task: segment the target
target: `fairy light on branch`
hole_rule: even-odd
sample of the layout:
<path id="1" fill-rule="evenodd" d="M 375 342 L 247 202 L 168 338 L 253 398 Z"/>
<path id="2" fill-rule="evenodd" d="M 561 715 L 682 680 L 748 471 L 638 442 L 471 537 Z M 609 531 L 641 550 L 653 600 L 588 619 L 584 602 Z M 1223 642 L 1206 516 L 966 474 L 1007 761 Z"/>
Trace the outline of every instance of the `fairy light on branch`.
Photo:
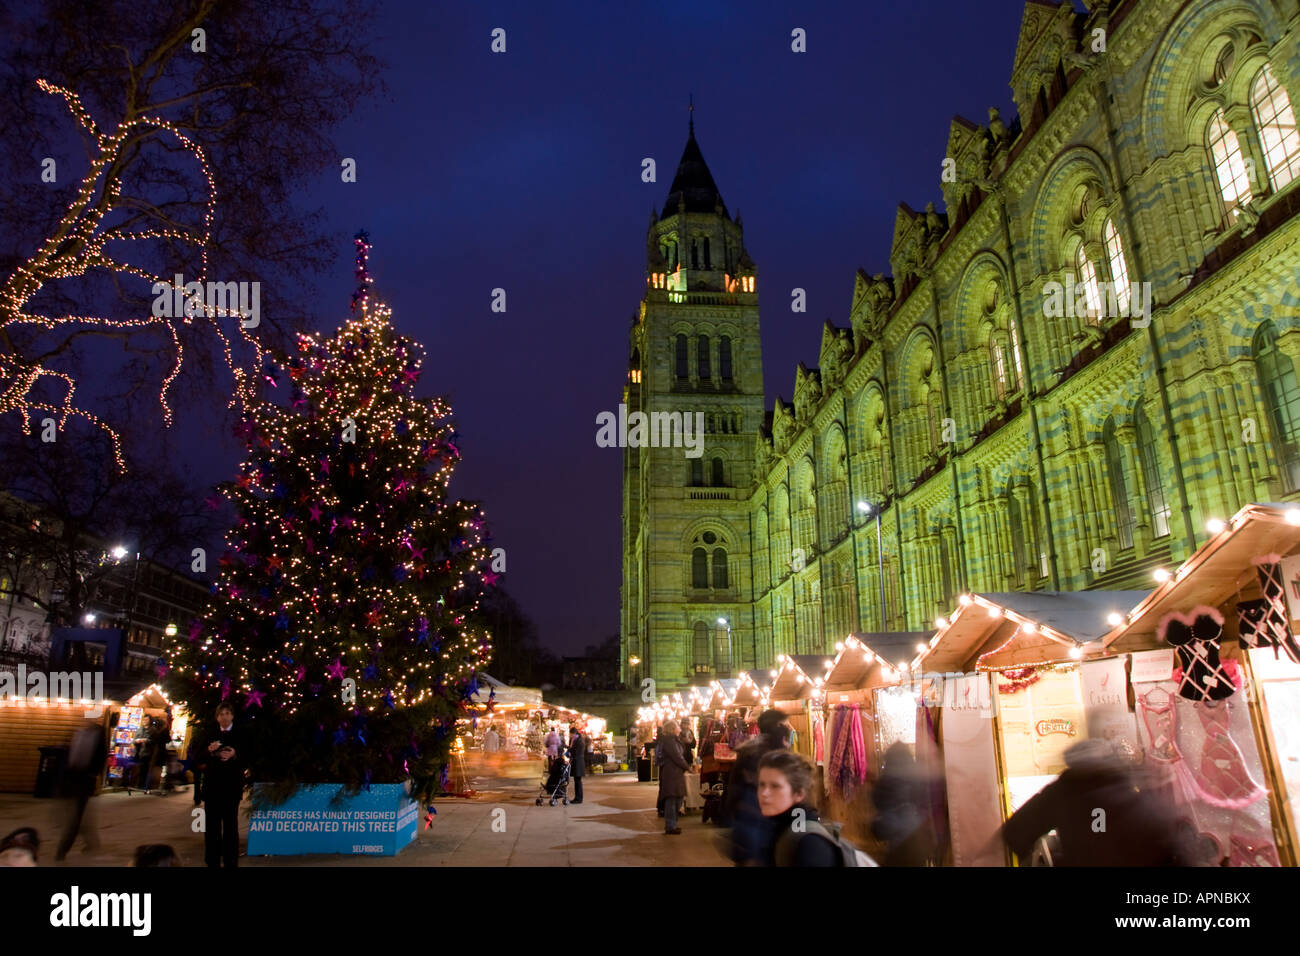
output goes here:
<path id="1" fill-rule="evenodd" d="M 206 284 L 211 234 L 218 194 L 206 151 L 174 124 L 158 116 L 139 116 L 121 123 L 111 135 L 100 130 L 76 92 L 38 78 L 38 89 L 63 99 L 71 115 L 93 140 L 96 152 L 79 187 L 58 224 L 36 252 L 11 273 L 0 288 L 0 340 L 10 341 L 7 331 L 32 326 L 51 333 L 66 327 L 77 327 L 63 342 L 85 329 L 106 333 L 135 332 L 159 325 L 165 329 L 175 358 L 160 385 L 158 397 L 165 426 L 174 420 L 168 393 L 184 367 L 185 356 L 179 326 L 206 325 L 218 336 L 225 364 L 236 384 L 229 407 L 247 407 L 255 381 L 243 371 L 218 320 L 241 317 L 239 311 L 217 308 L 205 300 L 193 315 L 122 318 L 88 314 L 46 315 L 27 311 L 29 302 L 50 282 L 87 275 L 96 270 L 137 278 L 155 285 L 168 285 L 171 279 L 106 254 L 105 245 L 111 241 L 170 240 L 194 243 L 200 252 L 199 284 Z M 137 229 L 103 226 L 108 215 L 121 209 L 121 180 L 115 171 L 126 147 L 140 136 L 156 132 L 170 134 L 197 162 L 207 193 L 200 230 L 168 227 Z M 104 431 L 111 439 L 118 468 L 126 469 L 118 431 L 73 399 L 76 387 L 69 376 L 38 359 L 26 358 L 13 351 L 0 353 L 0 415 L 11 412 L 22 415 L 24 434 L 30 434 L 30 418 L 39 411 L 56 415 L 62 428 L 70 418 L 82 419 Z M 43 380 L 64 379 L 69 386 L 60 403 L 47 402 L 36 394 Z M 260 367 L 264 350 L 239 322 L 239 334 Z"/>

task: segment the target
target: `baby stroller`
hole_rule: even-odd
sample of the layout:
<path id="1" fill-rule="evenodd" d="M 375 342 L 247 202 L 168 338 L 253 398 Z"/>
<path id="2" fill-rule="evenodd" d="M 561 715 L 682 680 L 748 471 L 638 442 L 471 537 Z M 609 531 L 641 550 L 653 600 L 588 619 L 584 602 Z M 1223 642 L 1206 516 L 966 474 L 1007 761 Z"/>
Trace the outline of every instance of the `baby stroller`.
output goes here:
<path id="1" fill-rule="evenodd" d="M 560 755 L 553 760 L 548 774 L 542 786 L 542 793 L 536 799 L 536 805 L 541 806 L 547 797 L 551 806 L 555 806 L 558 799 L 562 800 L 564 805 L 568 806 L 567 791 L 570 775 L 570 761 L 568 755 Z"/>

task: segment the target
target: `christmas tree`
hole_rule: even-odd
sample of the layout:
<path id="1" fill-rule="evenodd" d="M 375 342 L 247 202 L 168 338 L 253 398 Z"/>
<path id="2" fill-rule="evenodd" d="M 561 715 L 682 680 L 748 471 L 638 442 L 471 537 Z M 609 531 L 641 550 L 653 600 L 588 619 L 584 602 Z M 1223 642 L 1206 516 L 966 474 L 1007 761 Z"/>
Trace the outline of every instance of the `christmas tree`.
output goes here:
<path id="1" fill-rule="evenodd" d="M 252 780 L 272 783 L 270 799 L 284 799 L 302 784 L 340 782 L 351 792 L 370 784 L 412 781 L 415 799 L 426 800 L 440 789 L 455 720 L 476 688 L 475 671 L 485 665 L 491 647 L 477 608 L 482 590 L 493 583 L 482 510 L 469 502 L 447 500 L 447 485 L 459 454 L 449 404 L 414 398 L 424 350 L 394 332 L 388 307 L 372 301 L 366 233 L 356 236 L 358 288 L 353 297 L 353 315 L 332 338 L 299 335 L 295 356 L 280 356 L 262 372 L 271 387 L 287 372 L 288 403 L 265 400 L 254 407 L 237 430 L 248 450 L 236 480 L 221 487 L 237 515 L 205 615 L 176 637 L 160 665 L 166 684 L 195 719 L 209 726 L 219 702 L 232 702 L 253 739 Z"/>

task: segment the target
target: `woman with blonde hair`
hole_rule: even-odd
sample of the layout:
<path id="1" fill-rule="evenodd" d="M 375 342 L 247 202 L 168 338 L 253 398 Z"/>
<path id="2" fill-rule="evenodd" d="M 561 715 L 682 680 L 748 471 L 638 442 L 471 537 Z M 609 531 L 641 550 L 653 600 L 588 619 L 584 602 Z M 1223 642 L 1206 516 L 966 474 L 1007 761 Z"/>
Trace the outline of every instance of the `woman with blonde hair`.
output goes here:
<path id="1" fill-rule="evenodd" d="M 685 775 L 689 769 L 678 737 L 680 728 L 676 721 L 671 720 L 664 724 L 660 746 L 662 754 L 659 779 L 659 800 L 664 809 L 666 835 L 680 835 L 681 831 L 677 824 L 677 817 L 681 803 L 686 794 Z"/>

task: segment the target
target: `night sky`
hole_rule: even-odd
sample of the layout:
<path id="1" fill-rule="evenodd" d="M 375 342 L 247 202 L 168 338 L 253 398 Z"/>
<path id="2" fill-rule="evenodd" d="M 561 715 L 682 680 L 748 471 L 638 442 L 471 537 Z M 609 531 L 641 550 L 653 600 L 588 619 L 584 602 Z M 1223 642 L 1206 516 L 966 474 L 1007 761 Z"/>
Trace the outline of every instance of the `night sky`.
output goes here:
<path id="1" fill-rule="evenodd" d="M 352 235 L 360 226 L 370 230 L 376 291 L 393 307 L 396 326 L 429 350 L 420 392 L 448 394 L 457 414 L 463 456 L 452 492 L 484 501 L 497 545 L 507 549 L 509 589 L 538 624 L 543 645 L 569 655 L 619 630 L 621 451 L 595 447 L 596 414 L 618 407 L 626 372 L 629 325 L 643 292 L 645 237 L 650 210 L 661 208 L 687 138 L 687 97 L 694 93 L 696 137 L 731 213 L 743 213 L 746 245 L 758 268 L 767 398 L 791 395 L 796 363 L 816 364 L 822 322 L 846 325 L 855 271 L 885 272 L 897 203 L 941 205 L 938 175 L 953 114 L 984 123 L 991 104 L 1014 116 L 1008 85 L 1023 6 L 1022 0 L 911 0 L 905 3 L 707 3 L 670 0 L 630 12 L 615 5 L 389 3 L 374 28 L 376 50 L 388 63 L 389 98 L 361 106 L 335 139 L 358 164 L 357 184 L 324 177 L 303 199 L 325 209 L 338 238 L 338 265 L 311 311 L 321 327 L 333 328 L 344 318 L 352 282 Z M 790 288 L 807 289 L 808 313 L 790 312 Z M 807 30 L 808 53 L 790 52 L 792 28 Z M 642 158 L 657 160 L 658 183 L 641 183 Z M 489 310 L 494 287 L 507 289 L 508 313 Z M 490 53 L 491 31 L 507 30 L 507 54 Z"/>

